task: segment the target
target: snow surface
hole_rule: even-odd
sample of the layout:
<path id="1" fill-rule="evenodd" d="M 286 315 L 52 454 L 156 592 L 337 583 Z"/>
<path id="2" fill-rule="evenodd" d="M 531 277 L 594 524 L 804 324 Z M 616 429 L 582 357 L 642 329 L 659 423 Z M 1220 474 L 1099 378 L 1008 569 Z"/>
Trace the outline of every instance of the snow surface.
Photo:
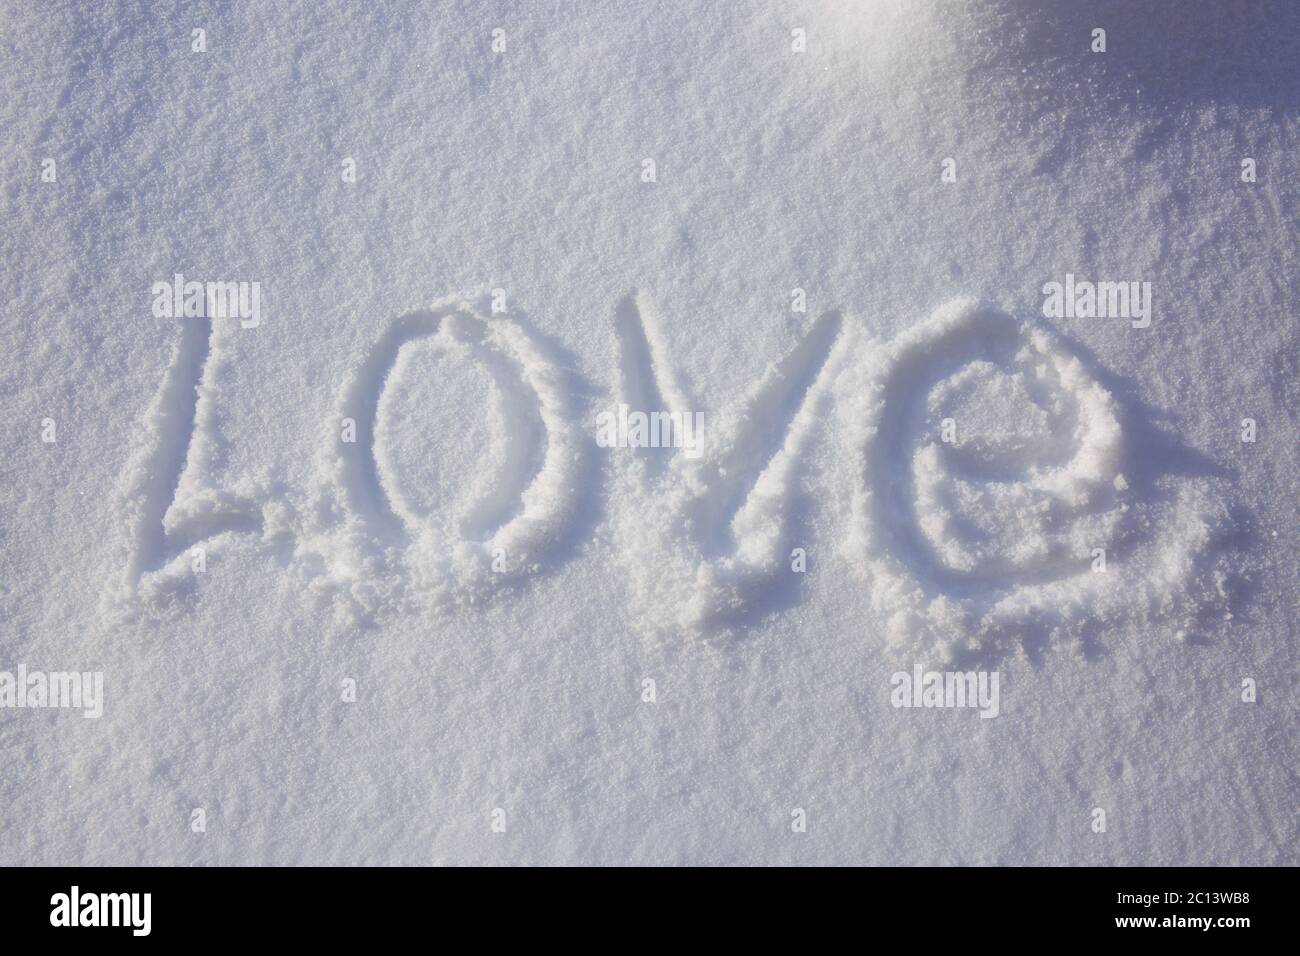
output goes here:
<path id="1" fill-rule="evenodd" d="M 1297 365 L 1296 156 L 1300 141 L 1300 6 L 1290 2 L 537 3 L 4 4 L 0 11 L 4 348 L 0 363 L 0 667 L 104 672 L 104 714 L 0 709 L 0 863 L 637 863 L 1294 864 L 1296 860 Z M 890 674 L 923 668 L 998 670 L 1001 715 L 891 707 Z M 618 406 L 706 413 L 704 455 L 598 447 L 595 417 Z M 1151 327 L 1116 318 L 1043 318 L 1043 285 L 1066 277 L 1153 283 Z M 178 273 L 197 280 L 260 282 L 262 323 L 155 316 L 151 286 Z M 1089 51 L 1094 27 L 1107 30 L 1106 53 Z"/>

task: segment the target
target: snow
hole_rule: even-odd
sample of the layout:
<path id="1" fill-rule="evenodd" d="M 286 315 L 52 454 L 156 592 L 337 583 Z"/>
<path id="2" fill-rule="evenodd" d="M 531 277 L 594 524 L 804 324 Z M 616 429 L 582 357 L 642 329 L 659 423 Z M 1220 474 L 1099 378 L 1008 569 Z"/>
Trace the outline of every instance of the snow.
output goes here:
<path id="1" fill-rule="evenodd" d="M 286 3 L 4 9 L 0 32 L 4 313 L 0 381 L 0 670 L 103 672 L 103 715 L 0 706 L 0 862 L 7 864 L 651 863 L 1294 864 L 1297 413 L 1296 157 L 1300 10 L 1291 2 L 1098 4 L 477 2 L 375 6 Z M 998 713 L 890 706 L 891 675 L 912 670 L 997 672 Z M 704 415 L 703 451 L 598 446 L 597 418 L 619 407 Z M 179 274 L 198 282 L 258 282 L 260 321 L 158 316 L 151 289 Z M 1074 281 L 1151 283 L 1151 319 L 1044 315 L 1044 285 Z"/>

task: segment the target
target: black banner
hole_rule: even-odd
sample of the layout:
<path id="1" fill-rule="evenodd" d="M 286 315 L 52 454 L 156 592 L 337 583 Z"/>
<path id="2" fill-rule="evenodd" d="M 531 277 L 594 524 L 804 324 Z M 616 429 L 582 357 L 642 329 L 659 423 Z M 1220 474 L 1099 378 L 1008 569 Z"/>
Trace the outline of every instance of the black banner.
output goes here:
<path id="1" fill-rule="evenodd" d="M 616 870 L 597 874 L 585 870 L 486 872 L 479 870 L 367 869 L 143 868 L 9 869 L 0 874 L 0 911 L 8 943 L 106 942 L 223 943 L 281 939 L 334 945 L 427 933 L 432 926 L 488 931 L 494 939 L 513 930 L 541 940 L 547 928 L 569 936 L 614 920 L 627 926 L 627 940 L 695 920 L 716 925 L 720 918 L 742 933 L 766 933 L 775 926 L 793 932 L 810 919 L 820 932 L 839 927 L 859 937 L 900 932 L 951 939 L 971 932 L 970 940 L 1130 938 L 1136 942 L 1203 940 L 1224 946 L 1262 938 L 1258 931 L 1284 932 L 1289 920 L 1282 911 L 1294 893 L 1290 871 L 1273 869 L 1062 869 Z"/>

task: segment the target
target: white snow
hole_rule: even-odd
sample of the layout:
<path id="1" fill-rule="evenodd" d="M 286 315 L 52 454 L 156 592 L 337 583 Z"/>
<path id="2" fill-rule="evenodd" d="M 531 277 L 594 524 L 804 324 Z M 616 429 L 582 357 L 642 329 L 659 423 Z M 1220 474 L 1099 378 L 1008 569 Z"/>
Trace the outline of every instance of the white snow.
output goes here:
<path id="1" fill-rule="evenodd" d="M 1297 371 L 1295 155 L 1300 144 L 1300 8 L 1288 2 L 1031 4 L 1023 1 L 807 3 L 466 2 L 381 6 L 284 2 L 114 8 L 72 3 L 0 11 L 2 174 L 0 397 L 0 864 L 627 863 L 1296 864 Z M 996 670 L 998 713 L 890 706 L 891 674 Z M 703 416 L 703 450 L 599 447 L 596 417 L 619 406 Z M 158 317 L 150 289 L 178 274 L 199 282 L 259 282 L 261 319 Z M 1044 316 L 1044 284 L 1077 281 L 1151 283 L 1151 320 Z M 102 716 L 4 703 L 3 673 L 103 672 Z"/>

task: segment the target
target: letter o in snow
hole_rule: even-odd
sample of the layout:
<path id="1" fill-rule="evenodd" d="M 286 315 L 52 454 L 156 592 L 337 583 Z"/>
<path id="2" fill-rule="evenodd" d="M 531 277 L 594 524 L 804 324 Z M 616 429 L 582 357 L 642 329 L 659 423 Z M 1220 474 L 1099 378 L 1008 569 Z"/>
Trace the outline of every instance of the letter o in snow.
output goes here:
<path id="1" fill-rule="evenodd" d="M 371 551 L 399 553 L 416 583 L 437 587 L 490 587 L 500 580 L 545 570 L 549 551 L 575 513 L 585 452 L 581 431 L 569 406 L 572 390 L 561 370 L 517 321 L 493 316 L 458 298 L 398 317 L 381 336 L 345 392 L 338 416 L 356 419 L 360 440 L 354 443 L 334 442 L 334 470 L 348 510 L 364 526 Z M 389 480 L 376 456 L 374 439 L 381 400 L 401 350 L 410 343 L 430 337 L 444 337 L 467 346 L 487 362 L 511 414 L 535 418 L 535 426 L 519 436 L 507 436 L 508 445 L 539 441 L 545 448 L 513 449 L 512 457 L 541 462 L 520 494 L 520 504 L 501 526 L 470 528 L 468 535 L 438 538 L 388 492 Z M 494 574 L 493 555 L 508 555 L 507 572 Z"/>

